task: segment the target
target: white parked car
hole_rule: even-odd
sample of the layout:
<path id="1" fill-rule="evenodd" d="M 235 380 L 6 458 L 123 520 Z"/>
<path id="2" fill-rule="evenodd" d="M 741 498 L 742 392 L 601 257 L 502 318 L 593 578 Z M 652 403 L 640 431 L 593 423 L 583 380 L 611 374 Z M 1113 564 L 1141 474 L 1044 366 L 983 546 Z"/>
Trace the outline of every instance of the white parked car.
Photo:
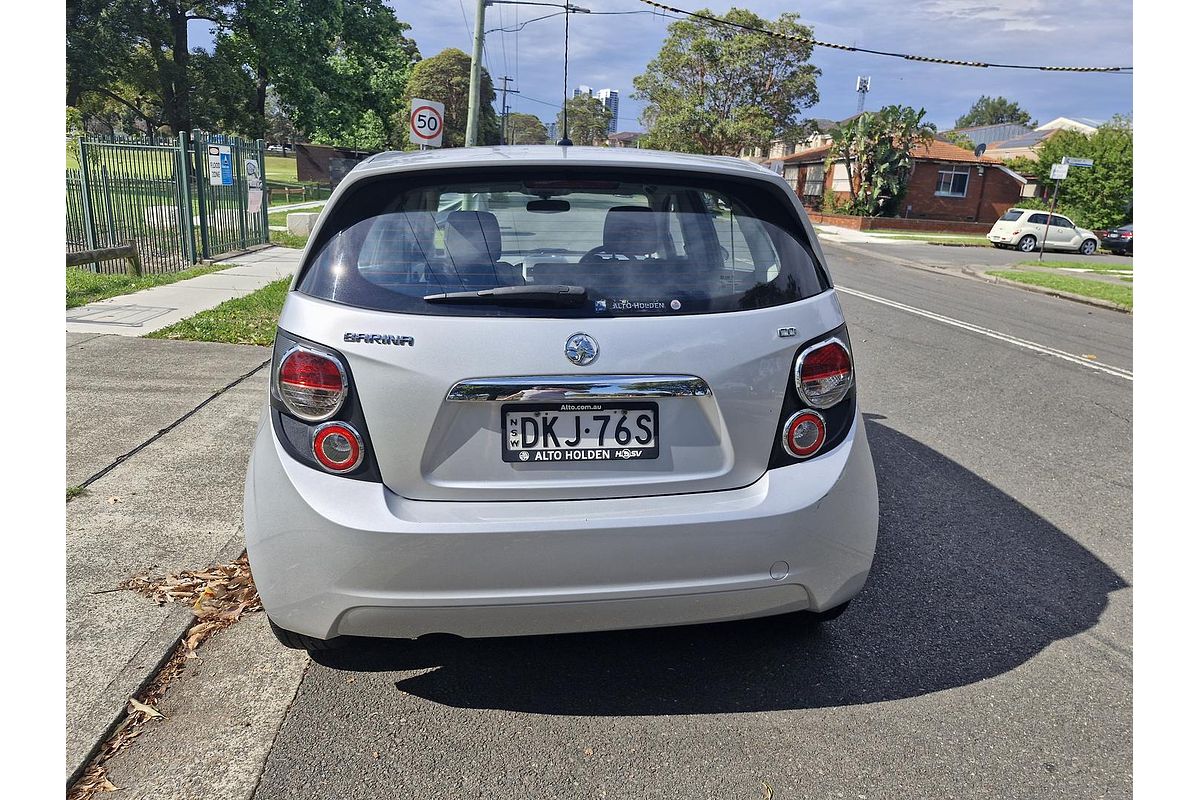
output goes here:
<path id="1" fill-rule="evenodd" d="M 1046 249 L 1076 251 L 1086 255 L 1095 254 L 1099 242 L 1098 238 L 1092 231 L 1078 227 L 1065 216 L 1032 209 L 1011 208 L 995 222 L 987 237 L 996 247 L 1012 247 L 1028 253 L 1039 250 L 1044 239 Z"/>
<path id="2" fill-rule="evenodd" d="M 471 637 L 677 625 L 792 613 L 799 622 L 837 617 L 865 584 L 879 527 L 876 479 L 858 403 L 850 338 L 820 247 L 795 193 L 779 176 L 741 160 L 627 149 L 540 146 L 463 148 L 372 156 L 340 183 L 318 221 L 279 319 L 266 412 L 255 443 L 245 485 L 245 532 L 256 584 L 276 635 L 287 646 L 324 650 L 355 636 L 410 638 L 437 632 Z"/>

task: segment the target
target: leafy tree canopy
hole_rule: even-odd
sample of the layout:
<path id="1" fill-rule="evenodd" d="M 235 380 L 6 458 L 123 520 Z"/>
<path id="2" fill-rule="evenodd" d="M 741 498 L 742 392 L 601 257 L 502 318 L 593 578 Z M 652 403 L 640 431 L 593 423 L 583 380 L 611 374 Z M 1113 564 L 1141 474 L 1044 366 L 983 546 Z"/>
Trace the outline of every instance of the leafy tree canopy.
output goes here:
<path id="1" fill-rule="evenodd" d="M 994 98 L 987 96 L 981 96 L 966 114 L 956 120 L 955 127 L 959 128 L 1008 123 L 1015 123 L 1033 127 L 1037 126 L 1037 121 L 1031 119 L 1029 113 L 1019 107 L 1017 103 L 1000 96 Z"/>
<path id="2" fill-rule="evenodd" d="M 584 94 L 570 98 L 566 103 L 567 119 L 567 128 L 563 124 L 563 115 L 561 111 L 556 116 L 557 128 L 560 133 L 566 130 L 568 136 L 574 144 L 583 145 L 604 144 L 607 140 L 609 124 L 612 118 L 612 113 L 600 99 Z"/>
<path id="3" fill-rule="evenodd" d="M 513 112 L 508 115 L 507 119 L 508 135 L 507 139 L 510 144 L 545 144 L 548 139 L 548 132 L 544 123 L 535 115 L 518 112 Z"/>
<path id="4" fill-rule="evenodd" d="M 450 48 L 419 62 L 410 71 L 399 108 L 393 114 L 391 121 L 393 147 L 400 149 L 416 149 L 416 145 L 409 143 L 407 126 L 412 97 L 418 97 L 443 103 L 445 107 L 443 147 L 459 147 L 464 146 L 469 94 L 470 56 L 461 50 Z M 495 98 L 493 83 L 486 69 L 481 69 L 480 91 L 479 144 L 500 144 L 499 121 L 492 104 Z"/>
<path id="5" fill-rule="evenodd" d="M 827 159 L 827 168 L 837 163 L 845 165 L 851 186 L 849 208 L 851 213 L 867 216 L 877 216 L 893 210 L 907 190 L 907 182 L 913 166 L 912 151 L 918 145 L 932 140 L 935 130 L 933 125 L 924 121 L 925 110 L 892 105 L 875 112 L 863 112 L 832 131 L 832 148 Z"/>
<path id="6" fill-rule="evenodd" d="M 790 41 L 736 27 L 689 20 L 673 21 L 659 54 L 634 81 L 635 97 L 648 103 L 641 119 L 649 127 L 645 143 L 653 148 L 708 154 L 737 155 L 744 146 L 767 146 L 772 138 L 791 135 L 797 129 L 800 113 L 818 102 L 816 80 L 821 70 L 808 63 L 813 45 L 804 41 Z M 703 9 L 700 13 L 745 26 L 811 39 L 812 30 L 798 22 L 799 14 L 785 13 L 773 22 L 744 9 L 734 8 L 722 16 Z"/>
<path id="7" fill-rule="evenodd" d="M 1054 186 L 1049 176 L 1052 165 L 1060 162 L 1064 156 L 1093 159 L 1093 168 L 1071 168 L 1059 188 L 1058 205 L 1076 224 L 1086 228 L 1108 228 L 1121 225 L 1132 219 L 1133 157 L 1133 134 L 1131 118 L 1118 115 L 1090 135 L 1067 129 L 1059 130 L 1048 137 L 1037 149 L 1037 158 L 1030 169 L 1042 187 Z"/>

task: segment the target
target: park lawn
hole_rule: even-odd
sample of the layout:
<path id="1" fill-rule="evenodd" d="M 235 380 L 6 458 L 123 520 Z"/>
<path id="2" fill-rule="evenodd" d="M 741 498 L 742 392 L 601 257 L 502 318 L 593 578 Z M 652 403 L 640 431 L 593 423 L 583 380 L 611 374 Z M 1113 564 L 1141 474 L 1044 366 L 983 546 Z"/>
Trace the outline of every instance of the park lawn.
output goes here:
<path id="1" fill-rule="evenodd" d="M 291 280 L 289 276 L 273 282 L 246 296 L 229 300 L 212 309 L 199 313 L 172 325 L 149 334 L 148 338 L 246 344 L 269 346 L 273 343 L 279 317 Z"/>
<path id="2" fill-rule="evenodd" d="M 1055 268 L 1084 269 L 1094 272 L 1118 272 L 1133 271 L 1133 260 L 1129 258 L 1129 262 L 1116 263 L 1073 261 L 1055 261 L 1049 260 L 1041 262 L 1033 260 L 1018 262 L 1017 266 L 1038 266 Z"/>
<path id="3" fill-rule="evenodd" d="M 194 267 L 180 272 L 144 275 L 140 277 L 134 277 L 124 273 L 108 274 L 94 273 L 78 267 L 66 268 L 66 308 L 72 308 L 101 300 L 179 281 L 230 268 L 233 264 L 223 263 Z"/>
<path id="4" fill-rule="evenodd" d="M 269 181 L 284 183 L 298 183 L 296 157 L 266 155 L 264 167 L 265 178 Z"/>
<path id="5" fill-rule="evenodd" d="M 1049 273 L 1011 270 L 987 271 L 987 275 L 1068 293 L 1109 301 L 1129 310 L 1133 308 L 1133 287 L 1072 276 Z"/>

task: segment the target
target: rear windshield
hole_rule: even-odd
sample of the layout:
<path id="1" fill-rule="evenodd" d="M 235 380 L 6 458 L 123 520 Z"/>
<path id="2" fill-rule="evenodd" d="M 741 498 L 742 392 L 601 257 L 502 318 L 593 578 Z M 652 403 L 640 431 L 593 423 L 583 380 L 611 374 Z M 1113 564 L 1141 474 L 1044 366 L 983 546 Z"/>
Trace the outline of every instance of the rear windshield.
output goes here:
<path id="1" fill-rule="evenodd" d="M 1023 212 L 1020 210 L 1013 209 L 1008 211 L 1001 217 L 1001 221 L 1015 221 L 1019 220 Z"/>
<path id="2" fill-rule="evenodd" d="M 767 185 L 629 170 L 599 172 L 514 170 L 437 173 L 436 179 L 393 176 L 362 183 L 341 200 L 320 233 L 297 287 L 300 292 L 335 302 L 377 310 L 444 315 L 600 316 L 709 313 L 768 307 L 801 300 L 828 289 L 828 280 L 816 263 L 788 197 Z M 495 299 L 462 296 L 500 289 Z"/>

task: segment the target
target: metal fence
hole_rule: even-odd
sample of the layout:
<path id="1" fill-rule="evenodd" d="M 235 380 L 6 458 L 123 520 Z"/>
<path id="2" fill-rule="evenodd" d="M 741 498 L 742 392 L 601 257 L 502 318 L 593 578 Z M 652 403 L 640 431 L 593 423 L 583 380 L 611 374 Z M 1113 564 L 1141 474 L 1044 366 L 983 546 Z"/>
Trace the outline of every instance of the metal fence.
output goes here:
<path id="1" fill-rule="evenodd" d="M 179 272 L 200 260 L 268 242 L 267 200 L 263 192 L 250 193 L 252 188 L 262 189 L 263 143 L 193 132 L 174 139 L 81 137 L 76 146 L 77 169 L 66 169 L 66 248 L 68 253 L 115 246 L 131 242 L 137 246 L 146 273 Z M 90 263 L 92 271 L 113 272 L 125 269 L 122 261 L 99 261 Z"/>

